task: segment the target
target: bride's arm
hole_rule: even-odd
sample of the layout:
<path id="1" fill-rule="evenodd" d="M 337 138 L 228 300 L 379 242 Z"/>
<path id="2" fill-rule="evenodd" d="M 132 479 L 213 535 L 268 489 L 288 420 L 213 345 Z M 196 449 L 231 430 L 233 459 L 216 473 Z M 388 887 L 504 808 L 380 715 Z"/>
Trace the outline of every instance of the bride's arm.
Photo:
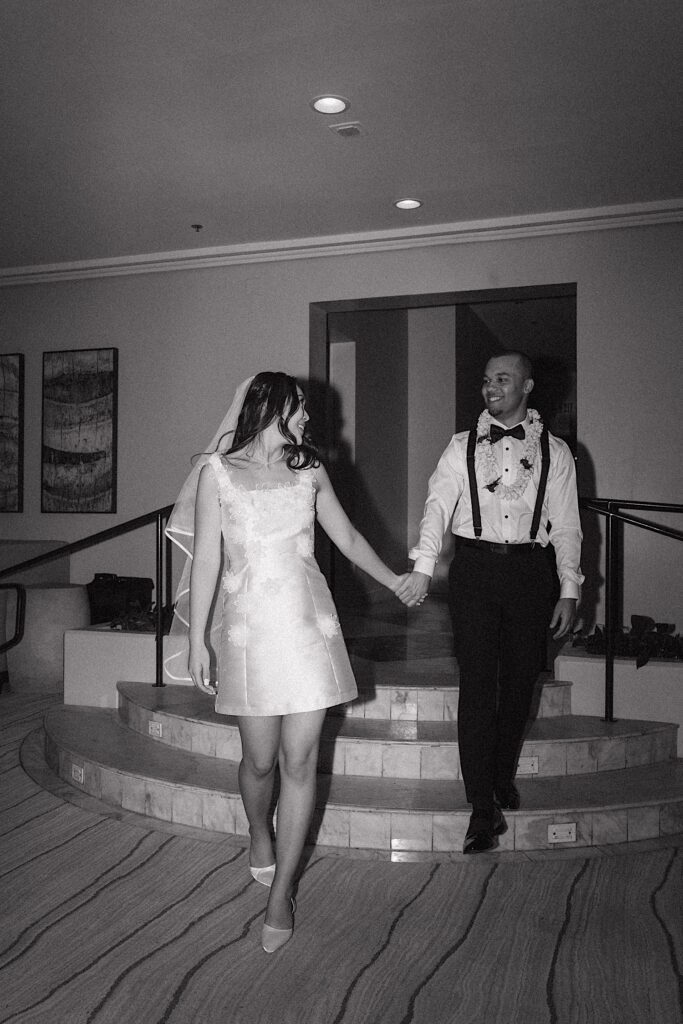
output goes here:
<path id="1" fill-rule="evenodd" d="M 341 552 L 354 564 L 366 572 L 374 579 L 398 595 L 401 588 L 409 574 L 397 575 L 382 561 L 367 541 L 352 524 L 339 502 L 334 491 L 325 468 L 321 465 L 315 470 L 317 481 L 317 494 L 316 511 L 318 521 L 326 533 Z"/>
<path id="2" fill-rule="evenodd" d="M 190 584 L 189 671 L 195 685 L 201 688 L 209 679 L 209 654 L 205 642 L 205 630 L 215 590 L 221 557 L 221 523 L 217 481 L 212 467 L 206 464 L 200 472 L 195 507 L 195 535 Z"/>

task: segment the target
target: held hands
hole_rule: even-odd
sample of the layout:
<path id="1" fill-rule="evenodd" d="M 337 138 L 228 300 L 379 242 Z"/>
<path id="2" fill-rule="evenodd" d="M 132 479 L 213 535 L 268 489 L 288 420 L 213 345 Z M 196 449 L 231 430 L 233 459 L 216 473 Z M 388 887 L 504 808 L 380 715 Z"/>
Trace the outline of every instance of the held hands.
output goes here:
<path id="1" fill-rule="evenodd" d="M 431 577 L 423 573 L 414 571 L 411 573 L 405 573 L 399 577 L 399 584 L 395 591 L 397 597 L 408 607 L 414 607 L 422 604 L 427 595 L 431 581 Z"/>
<path id="2" fill-rule="evenodd" d="M 204 694 L 213 695 L 217 694 L 217 689 L 210 679 L 210 660 L 208 650 L 204 644 L 200 644 L 196 648 L 191 644 L 188 666 L 190 676 L 195 687 Z"/>
<path id="3" fill-rule="evenodd" d="M 577 604 L 577 600 L 573 598 L 560 598 L 556 603 L 552 618 L 549 627 L 552 630 L 557 627 L 556 632 L 553 633 L 553 639 L 557 639 L 565 635 L 570 631 L 576 616 Z"/>

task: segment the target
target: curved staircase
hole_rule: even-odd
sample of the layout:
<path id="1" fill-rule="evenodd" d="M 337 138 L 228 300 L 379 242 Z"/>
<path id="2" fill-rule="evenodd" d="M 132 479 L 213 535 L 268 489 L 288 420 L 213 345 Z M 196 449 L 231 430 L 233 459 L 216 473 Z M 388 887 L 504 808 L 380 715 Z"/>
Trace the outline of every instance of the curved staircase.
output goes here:
<path id="1" fill-rule="evenodd" d="M 392 615 L 360 626 L 366 634 L 353 636 L 353 622 L 344 625 L 359 687 L 359 701 L 328 713 L 321 742 L 317 807 L 309 842 L 344 850 L 373 851 L 376 856 L 400 860 L 460 856 L 470 812 L 460 779 L 456 731 L 457 666 L 450 653 L 450 634 L 435 612 L 433 619 Z M 683 831 L 683 761 L 676 759 L 676 724 L 626 720 L 608 724 L 599 718 L 571 715 L 571 684 L 541 677 L 533 716 L 521 754 L 517 780 L 523 808 L 506 814 L 509 829 L 500 839 L 500 851 L 524 851 L 597 846 L 654 838 Z M 45 721 L 47 762 L 65 781 L 115 806 L 168 821 L 231 834 L 247 834 L 247 824 L 237 787 L 240 740 L 235 720 L 214 714 L 213 701 L 188 686 L 153 687 L 148 683 L 119 682 L 117 711 L 101 708 L 55 707 Z"/>

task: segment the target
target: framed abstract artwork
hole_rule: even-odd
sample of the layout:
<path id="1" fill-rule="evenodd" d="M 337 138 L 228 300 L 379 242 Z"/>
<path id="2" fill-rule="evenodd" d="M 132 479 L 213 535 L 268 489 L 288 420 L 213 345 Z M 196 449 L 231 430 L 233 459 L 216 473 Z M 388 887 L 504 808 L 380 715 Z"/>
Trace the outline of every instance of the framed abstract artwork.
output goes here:
<path id="1" fill-rule="evenodd" d="M 24 354 L 0 354 L 0 512 L 23 512 L 23 454 L 24 432 Z"/>
<path id="2" fill-rule="evenodd" d="M 114 348 L 97 349 L 44 352 L 43 357 L 42 427 L 41 512 L 112 513 L 116 511 L 118 350 Z"/>

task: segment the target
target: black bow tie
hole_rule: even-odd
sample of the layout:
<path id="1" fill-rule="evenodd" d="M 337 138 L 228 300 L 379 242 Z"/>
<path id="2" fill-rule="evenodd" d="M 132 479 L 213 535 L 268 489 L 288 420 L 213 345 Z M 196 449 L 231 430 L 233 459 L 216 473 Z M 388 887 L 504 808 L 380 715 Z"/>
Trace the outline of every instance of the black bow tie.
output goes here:
<path id="1" fill-rule="evenodd" d="M 506 430 L 492 422 L 489 433 L 491 444 L 496 443 L 505 437 L 512 437 L 523 441 L 525 437 L 525 430 L 521 423 L 510 429 Z"/>

